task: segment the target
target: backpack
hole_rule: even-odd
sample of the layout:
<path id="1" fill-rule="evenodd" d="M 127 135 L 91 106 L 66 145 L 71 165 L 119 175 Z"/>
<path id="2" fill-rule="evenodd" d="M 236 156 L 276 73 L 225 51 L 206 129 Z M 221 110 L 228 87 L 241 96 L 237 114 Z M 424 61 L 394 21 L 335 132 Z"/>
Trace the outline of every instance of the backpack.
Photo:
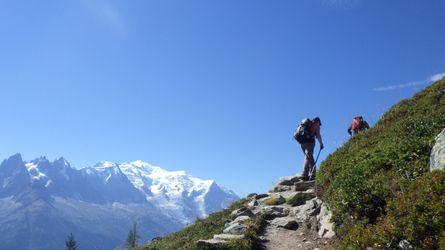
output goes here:
<path id="1" fill-rule="evenodd" d="M 364 123 L 363 119 L 358 118 L 360 117 L 355 117 L 357 118 L 354 118 L 351 128 L 355 131 L 359 131 L 363 130 L 365 126 Z"/>
<path id="2" fill-rule="evenodd" d="M 302 143 L 310 142 L 313 138 L 313 137 L 311 134 L 310 127 L 311 129 L 312 122 L 310 119 L 306 118 L 302 120 L 302 121 L 295 131 L 294 134 L 294 139 L 301 144 Z"/>

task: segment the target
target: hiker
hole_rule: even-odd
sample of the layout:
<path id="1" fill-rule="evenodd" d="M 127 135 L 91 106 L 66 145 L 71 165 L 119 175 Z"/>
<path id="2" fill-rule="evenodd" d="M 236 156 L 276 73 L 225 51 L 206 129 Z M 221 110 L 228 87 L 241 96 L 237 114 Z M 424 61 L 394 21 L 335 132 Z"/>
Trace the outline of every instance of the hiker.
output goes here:
<path id="1" fill-rule="evenodd" d="M 324 149 L 324 146 L 320 132 L 320 127 L 322 124 L 320 119 L 321 118 L 317 117 L 312 120 L 308 119 L 304 119 L 301 123 L 297 129 L 294 134 L 294 138 L 300 143 L 302 150 L 305 156 L 302 176 L 303 180 L 310 180 L 314 178 L 315 174 L 315 163 L 313 153 L 314 155 L 315 143 L 315 139 L 316 137 L 320 145 L 320 150 Z"/>
<path id="2" fill-rule="evenodd" d="M 358 117 L 354 117 L 354 118 L 348 129 L 348 132 L 350 136 L 355 135 L 370 128 L 368 123 L 364 120 L 362 116 L 356 116 Z"/>

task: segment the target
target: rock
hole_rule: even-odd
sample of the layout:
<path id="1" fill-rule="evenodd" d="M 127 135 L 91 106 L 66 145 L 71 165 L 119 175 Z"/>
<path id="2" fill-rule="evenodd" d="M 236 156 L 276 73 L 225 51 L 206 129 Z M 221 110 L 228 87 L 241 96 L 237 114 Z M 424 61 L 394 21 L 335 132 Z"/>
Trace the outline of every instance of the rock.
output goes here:
<path id="1" fill-rule="evenodd" d="M 241 216 L 245 216 L 252 217 L 254 215 L 252 211 L 248 208 L 244 207 L 244 208 L 237 209 L 232 212 L 231 214 L 231 218 L 234 219 Z"/>
<path id="2" fill-rule="evenodd" d="M 430 171 L 436 170 L 438 169 L 443 170 L 445 167 L 445 129 L 436 137 L 436 141 L 435 144 L 432 149 L 430 157 Z"/>
<path id="3" fill-rule="evenodd" d="M 280 180 L 277 186 L 293 186 L 295 182 L 302 181 L 302 176 L 298 175 L 296 176 L 286 177 Z"/>
<path id="4" fill-rule="evenodd" d="M 330 220 L 332 216 L 332 214 L 327 208 L 324 204 L 321 205 L 320 214 L 316 217 L 319 222 L 319 227 L 318 234 L 320 238 L 327 238 L 329 239 L 335 236 L 335 232 L 333 229 L 334 225 L 333 224 Z"/>
<path id="5" fill-rule="evenodd" d="M 273 195 L 268 198 L 263 200 L 263 203 L 267 205 L 280 205 L 286 202 L 285 198 L 280 195 Z"/>
<path id="6" fill-rule="evenodd" d="M 398 245 L 400 249 L 405 250 L 410 250 L 414 249 L 412 245 L 406 240 L 401 240 Z"/>
<path id="7" fill-rule="evenodd" d="M 232 223 L 241 223 L 250 219 L 250 217 L 248 216 L 240 216 L 236 218 Z"/>
<path id="8" fill-rule="evenodd" d="M 268 207 L 264 207 L 262 212 L 265 216 L 267 221 L 268 220 L 273 220 L 274 218 L 287 216 L 289 212 L 289 211 L 283 208 L 284 207 L 269 206 Z"/>
<path id="9" fill-rule="evenodd" d="M 248 230 L 247 226 L 237 223 L 235 223 L 223 230 L 224 235 L 225 234 L 238 234 L 238 235 L 243 233 Z"/>
<path id="10" fill-rule="evenodd" d="M 294 190 L 297 191 L 305 191 L 311 189 L 313 189 L 315 186 L 315 181 L 299 181 L 294 184 Z"/>
<path id="11" fill-rule="evenodd" d="M 278 185 L 274 187 L 269 191 L 272 192 L 281 192 L 290 191 L 294 189 L 293 186 L 288 186 Z"/>
<path id="12" fill-rule="evenodd" d="M 228 241 L 217 239 L 212 239 L 208 240 L 199 240 L 197 241 L 197 245 L 198 249 L 202 249 L 200 248 L 207 249 L 217 249 L 223 246 Z"/>
<path id="13" fill-rule="evenodd" d="M 296 194 L 291 197 L 287 199 L 286 203 L 292 206 L 299 206 L 305 204 L 306 202 L 307 201 L 312 199 L 315 198 L 315 195 L 310 193 L 301 193 L 297 192 Z"/>
<path id="14" fill-rule="evenodd" d="M 257 200 L 254 200 L 250 201 L 247 205 L 247 206 L 252 207 L 258 206 L 259 204 Z"/>
<path id="15" fill-rule="evenodd" d="M 257 194 L 259 195 L 255 195 L 254 198 L 254 199 L 258 200 L 269 196 L 268 194 Z"/>
<path id="16" fill-rule="evenodd" d="M 270 224 L 273 226 L 278 227 L 279 227 L 291 230 L 297 230 L 299 225 L 295 219 L 291 217 L 279 217 L 281 218 L 276 218 L 272 220 Z"/>
<path id="17" fill-rule="evenodd" d="M 218 234 L 213 236 L 213 239 L 220 240 L 231 240 L 244 239 L 245 237 L 245 235 L 241 235 L 225 234 Z"/>

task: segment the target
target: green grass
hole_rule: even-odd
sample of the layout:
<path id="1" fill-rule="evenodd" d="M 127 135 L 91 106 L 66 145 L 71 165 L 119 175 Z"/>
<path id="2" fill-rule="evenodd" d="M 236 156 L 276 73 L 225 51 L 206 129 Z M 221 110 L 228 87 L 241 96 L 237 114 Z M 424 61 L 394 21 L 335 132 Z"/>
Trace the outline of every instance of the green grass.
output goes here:
<path id="1" fill-rule="evenodd" d="M 401 239 L 406 239 L 417 249 L 438 249 L 445 240 L 445 192 L 444 172 L 430 173 L 428 169 L 430 151 L 434 143 L 434 138 L 445 126 L 445 80 L 441 80 L 409 99 L 401 102 L 390 109 L 373 128 L 354 137 L 330 156 L 323 162 L 317 175 L 317 181 L 324 191 L 323 200 L 327 202 L 333 213 L 333 218 L 342 239 L 342 247 L 360 249 L 369 246 L 377 248 L 394 248 Z M 435 181 L 439 182 L 433 188 L 429 185 Z"/>
<path id="2" fill-rule="evenodd" d="M 242 200 L 235 202 L 228 208 L 222 211 L 211 214 L 206 218 L 197 220 L 194 224 L 190 225 L 175 233 L 169 235 L 143 247 L 138 249 L 151 250 L 192 249 L 200 249 L 196 246 L 196 242 L 201 239 L 209 239 L 213 238 L 213 235 L 222 233 L 226 221 L 230 219 L 231 212 L 239 208 L 243 207 L 246 200 L 242 198 Z M 253 240 L 255 233 L 255 225 L 252 225 L 248 233 L 248 236 L 246 240 L 238 240 L 232 242 L 222 249 L 240 250 L 247 249 L 251 249 L 254 243 Z M 253 219 L 250 223 L 251 225 L 254 221 Z"/>

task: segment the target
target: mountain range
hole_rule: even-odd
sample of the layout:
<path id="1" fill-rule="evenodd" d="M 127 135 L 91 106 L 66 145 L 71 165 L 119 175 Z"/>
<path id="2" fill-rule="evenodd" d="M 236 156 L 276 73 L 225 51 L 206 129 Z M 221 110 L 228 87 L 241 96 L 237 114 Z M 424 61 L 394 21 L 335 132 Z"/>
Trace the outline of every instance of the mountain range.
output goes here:
<path id="1" fill-rule="evenodd" d="M 16 154 L 3 161 L 0 166 L 0 233 L 1 249 L 60 249 L 64 247 L 64 241 L 69 233 L 73 233 L 82 249 L 118 249 L 123 246 L 128 232 L 135 222 L 137 225 L 141 242 L 176 231 L 199 218 L 205 218 L 208 214 L 222 209 L 238 198 L 235 193 L 220 186 L 214 180 L 202 180 L 189 175 L 183 171 L 168 171 L 141 161 L 128 162 L 119 164 L 105 161 L 100 162 L 92 167 L 78 169 L 71 167 L 68 161 L 63 158 L 51 161 L 43 157 L 27 162 L 23 161 L 21 154 Z"/>

